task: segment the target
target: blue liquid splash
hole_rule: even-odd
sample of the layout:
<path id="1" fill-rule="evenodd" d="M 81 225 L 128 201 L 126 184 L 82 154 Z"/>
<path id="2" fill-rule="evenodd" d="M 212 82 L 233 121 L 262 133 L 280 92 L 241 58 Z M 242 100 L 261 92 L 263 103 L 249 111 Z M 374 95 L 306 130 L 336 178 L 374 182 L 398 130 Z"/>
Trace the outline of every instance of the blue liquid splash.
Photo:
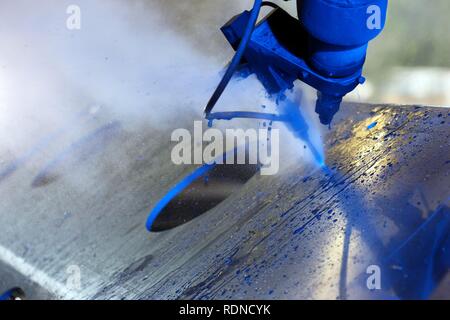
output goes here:
<path id="1" fill-rule="evenodd" d="M 214 120 L 231 120 L 239 118 L 242 119 L 254 119 L 265 120 L 275 122 L 275 121 L 284 123 L 293 134 L 304 142 L 306 147 L 311 151 L 315 164 L 321 168 L 325 166 L 325 155 L 317 149 L 313 143 L 310 136 L 311 131 L 305 119 L 301 113 L 297 104 L 289 100 L 284 95 L 280 95 L 275 99 L 280 111 L 280 114 L 265 113 L 259 112 L 236 111 L 224 112 L 218 112 L 207 114 L 206 117 L 209 127 L 212 127 Z"/>

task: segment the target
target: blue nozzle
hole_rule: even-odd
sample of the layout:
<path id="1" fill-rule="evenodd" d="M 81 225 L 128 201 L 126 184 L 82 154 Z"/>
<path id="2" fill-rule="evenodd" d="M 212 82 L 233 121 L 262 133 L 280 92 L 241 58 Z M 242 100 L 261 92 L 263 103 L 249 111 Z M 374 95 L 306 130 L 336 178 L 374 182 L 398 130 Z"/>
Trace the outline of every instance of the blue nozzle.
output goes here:
<path id="1" fill-rule="evenodd" d="M 315 111 L 319 116 L 321 123 L 325 125 L 330 125 L 335 114 L 339 111 L 340 105 L 342 101 L 342 96 L 336 96 L 322 93 L 318 92 L 318 97 L 316 103 L 316 107 Z"/>

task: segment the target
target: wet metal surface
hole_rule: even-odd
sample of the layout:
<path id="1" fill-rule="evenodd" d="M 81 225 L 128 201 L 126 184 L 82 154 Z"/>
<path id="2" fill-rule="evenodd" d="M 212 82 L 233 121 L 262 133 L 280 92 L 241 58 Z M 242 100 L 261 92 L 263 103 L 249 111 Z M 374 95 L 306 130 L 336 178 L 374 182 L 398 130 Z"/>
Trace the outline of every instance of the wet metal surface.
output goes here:
<path id="1" fill-rule="evenodd" d="M 329 299 L 382 298 L 426 298 L 435 295 L 450 298 L 448 290 L 450 215 L 450 133 L 448 109 L 407 106 L 402 107 L 357 105 L 345 105 L 325 139 L 327 170 L 320 170 L 304 163 L 297 163 L 274 176 L 255 175 L 241 189 L 207 212 L 175 228 L 157 233 L 148 233 L 145 229 L 145 221 L 149 211 L 168 189 L 195 168 L 178 166 L 170 162 L 170 128 L 158 131 L 153 128 L 133 128 L 109 116 L 97 117 L 83 124 L 84 130 L 41 144 L 38 151 L 14 159 L 0 149 L 1 164 L 0 191 L 2 198 L 0 210 L 0 293 L 19 286 L 31 298 L 161 299 L 252 298 L 324 298 Z M 381 271 L 381 290 L 369 290 L 367 286 L 368 272 L 374 265 Z M 71 286 L 74 266 L 80 270 L 81 287 Z"/>
<path id="2" fill-rule="evenodd" d="M 179 190 L 179 194 L 168 203 L 163 209 L 158 212 L 158 216 L 152 224 L 150 230 L 156 232 L 168 230 L 188 222 L 215 207 L 235 192 L 239 192 L 240 188 L 252 177 L 259 171 L 258 165 L 244 164 L 214 164 L 211 169 L 193 181 L 185 188 Z"/>

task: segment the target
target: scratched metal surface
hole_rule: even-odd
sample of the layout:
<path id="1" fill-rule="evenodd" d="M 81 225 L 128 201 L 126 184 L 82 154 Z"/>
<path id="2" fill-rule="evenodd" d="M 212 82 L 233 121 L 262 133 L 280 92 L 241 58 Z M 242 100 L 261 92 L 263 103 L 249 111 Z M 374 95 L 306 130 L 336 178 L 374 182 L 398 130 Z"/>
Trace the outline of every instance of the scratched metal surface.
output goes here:
<path id="1" fill-rule="evenodd" d="M 182 226 L 160 233 L 148 234 L 143 226 L 149 210 L 170 187 L 192 168 L 177 167 L 170 162 L 169 130 L 131 126 L 109 115 L 88 117 L 76 132 L 59 132 L 50 143 L 43 143 L 38 151 L 16 159 L 1 151 L 2 167 L 0 175 L 0 292 L 12 286 L 23 287 L 29 298 L 130 299 L 172 299 L 241 298 L 286 299 L 427 298 L 450 298 L 448 280 L 450 161 L 448 109 L 407 106 L 402 107 L 359 105 L 345 105 L 325 140 L 328 171 L 317 170 L 299 163 L 275 176 L 255 176 L 239 191 L 213 209 Z M 366 268 L 371 265 L 381 266 L 382 290 L 371 291 L 366 288 Z M 81 269 L 81 288 L 66 287 L 72 265 Z M 366 129 L 373 121 L 378 123 L 373 129 Z M 182 121 L 193 120 L 193 114 Z"/>

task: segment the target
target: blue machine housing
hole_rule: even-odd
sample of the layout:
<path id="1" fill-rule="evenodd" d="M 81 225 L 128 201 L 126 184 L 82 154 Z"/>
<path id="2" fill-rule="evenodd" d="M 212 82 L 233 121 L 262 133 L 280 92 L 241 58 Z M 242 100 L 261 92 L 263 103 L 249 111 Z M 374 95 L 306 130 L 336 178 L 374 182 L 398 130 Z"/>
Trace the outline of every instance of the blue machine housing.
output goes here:
<path id="1" fill-rule="evenodd" d="M 343 97 L 365 81 L 362 72 L 365 60 L 368 42 L 379 34 L 384 26 L 387 8 L 387 0 L 298 0 L 299 19 L 294 18 L 280 8 L 276 8 L 257 25 L 248 44 L 242 63 L 247 67 L 251 73 L 255 73 L 269 94 L 277 94 L 293 87 L 294 81 L 298 79 L 318 90 L 316 109 L 322 123 L 328 125 L 338 110 Z M 232 46 L 236 50 L 244 34 L 251 12 L 245 11 L 222 26 L 222 31 Z M 371 29 L 368 26 L 371 10 L 375 5 L 380 15 L 380 27 Z"/>

